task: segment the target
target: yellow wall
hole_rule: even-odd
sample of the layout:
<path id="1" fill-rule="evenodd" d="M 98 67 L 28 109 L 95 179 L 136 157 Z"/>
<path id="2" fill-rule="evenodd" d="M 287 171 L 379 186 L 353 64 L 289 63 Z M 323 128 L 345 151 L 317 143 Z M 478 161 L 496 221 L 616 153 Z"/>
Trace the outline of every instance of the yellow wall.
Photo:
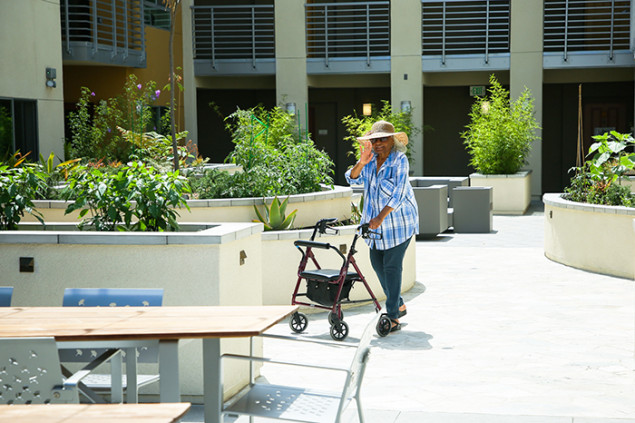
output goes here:
<path id="1" fill-rule="evenodd" d="M 162 93 L 155 105 L 169 106 L 170 102 L 169 91 L 163 88 L 168 84 L 169 70 L 169 31 L 149 26 L 145 26 L 146 55 L 146 68 L 139 68 L 98 65 L 70 65 L 64 66 L 64 101 L 68 104 L 75 104 L 79 97 L 82 87 L 88 87 L 94 92 L 97 101 L 114 97 L 120 94 L 129 75 L 135 74 L 141 83 L 155 81 Z M 175 20 L 176 24 L 174 34 L 174 57 L 175 69 L 183 67 L 183 34 L 179 9 Z M 176 98 L 177 112 L 177 126 L 181 126 L 184 121 L 183 108 L 183 93 L 179 91 L 177 87 L 174 91 L 178 94 Z"/>

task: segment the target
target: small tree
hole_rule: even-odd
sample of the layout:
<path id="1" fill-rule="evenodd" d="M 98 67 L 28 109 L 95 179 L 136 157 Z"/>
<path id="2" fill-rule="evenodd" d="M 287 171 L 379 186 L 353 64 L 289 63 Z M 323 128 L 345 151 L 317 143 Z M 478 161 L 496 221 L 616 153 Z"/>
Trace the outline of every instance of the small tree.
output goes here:
<path id="1" fill-rule="evenodd" d="M 534 116 L 533 99 L 529 90 L 525 88 L 517 100 L 510 103 L 509 92 L 500 85 L 495 76 L 491 74 L 490 81 L 489 96 L 478 98 L 472 106 L 470 114 L 471 122 L 461 135 L 471 157 L 470 163 L 480 174 L 514 174 L 525 164 L 533 141 L 538 138 L 535 131 L 540 128 Z"/>
<path id="2" fill-rule="evenodd" d="M 177 9 L 180 3 L 180 0 L 163 0 L 163 4 L 170 13 L 170 24 L 169 47 L 169 60 L 170 76 L 169 80 L 170 84 L 170 109 L 171 131 L 171 140 L 172 140 L 174 171 L 179 170 L 178 148 L 177 143 L 175 121 L 175 82 L 176 76 L 174 66 L 174 56 L 173 52 L 174 36 L 174 25 Z"/>

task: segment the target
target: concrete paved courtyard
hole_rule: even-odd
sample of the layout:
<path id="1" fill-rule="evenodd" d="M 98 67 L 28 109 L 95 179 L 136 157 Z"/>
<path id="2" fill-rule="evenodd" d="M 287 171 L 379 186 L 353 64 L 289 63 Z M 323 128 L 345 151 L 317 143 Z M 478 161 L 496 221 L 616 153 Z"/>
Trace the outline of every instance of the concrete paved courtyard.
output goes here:
<path id="1" fill-rule="evenodd" d="M 525 216 L 494 216 L 494 232 L 487 234 L 443 234 L 435 239 L 417 242 L 417 284 L 404 297 L 408 306 L 408 315 L 402 319 L 403 329 L 384 338 L 374 336 L 370 359 L 362 388 L 362 398 L 367 422 L 396 423 L 423 422 L 437 423 L 489 422 L 498 423 L 509 422 L 528 423 L 635 422 L 635 345 L 634 281 L 572 269 L 549 260 L 543 254 L 543 220 L 541 204 L 536 204 Z M 348 349 L 274 340 L 264 340 L 265 355 L 285 359 L 306 360 L 323 364 L 348 363 L 351 355 Z M 342 382 L 331 375 L 312 371 L 301 375 L 297 370 L 266 365 L 261 372 L 269 382 L 326 388 Z M 372 307 L 364 306 L 344 312 L 350 328 L 349 341 L 355 341 L 374 312 Z M 311 315 L 305 337 L 330 340 L 325 312 Z M 184 422 L 202 421 L 200 407 L 195 406 Z M 271 333 L 290 335 L 289 326 L 285 323 L 276 326 Z M 350 407 L 345 421 L 356 421 L 355 407 Z M 240 422 L 248 419 L 226 420 Z"/>

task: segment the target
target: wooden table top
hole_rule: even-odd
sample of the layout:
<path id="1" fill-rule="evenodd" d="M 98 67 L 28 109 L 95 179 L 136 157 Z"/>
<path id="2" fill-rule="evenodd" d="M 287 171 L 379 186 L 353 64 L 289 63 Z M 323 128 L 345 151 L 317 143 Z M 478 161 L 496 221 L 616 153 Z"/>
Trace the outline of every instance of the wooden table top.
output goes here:
<path id="1" fill-rule="evenodd" d="M 0 308 L 0 338 L 13 337 L 55 337 L 57 341 L 112 340 L 124 340 L 204 338 L 248 337 L 259 335 L 297 310 L 297 306 L 164 306 L 160 307 L 12 307 Z"/>
<path id="2" fill-rule="evenodd" d="M 190 403 L 146 403 L 144 404 L 53 404 L 43 405 L 39 404 L 19 405 L 0 405 L 0 423 L 84 423 L 88 422 L 99 423 L 170 423 L 178 421 L 187 411 L 190 407 Z"/>

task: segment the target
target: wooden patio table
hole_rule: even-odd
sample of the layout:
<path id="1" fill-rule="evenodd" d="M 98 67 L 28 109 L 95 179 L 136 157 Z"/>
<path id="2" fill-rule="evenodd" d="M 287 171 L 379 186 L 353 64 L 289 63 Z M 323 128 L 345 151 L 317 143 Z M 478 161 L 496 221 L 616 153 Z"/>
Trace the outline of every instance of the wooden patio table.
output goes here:
<path id="1" fill-rule="evenodd" d="M 250 337 L 259 335 L 297 310 L 297 306 L 164 306 L 160 307 L 14 307 L 0 308 L 0 338 L 13 337 L 54 337 L 60 346 L 65 348 L 92 345 L 113 348 L 128 348 L 138 341 L 159 340 L 160 402 L 180 402 L 178 359 L 178 339 L 202 339 L 203 351 L 204 414 L 206 423 L 220 423 L 223 398 L 220 356 L 220 338 Z"/>
<path id="2" fill-rule="evenodd" d="M 0 423 L 84 423 L 88 422 L 97 423 L 171 423 L 179 421 L 185 414 L 190 407 L 190 403 L 156 403 L 152 404 L 56 404 L 0 405 Z"/>

